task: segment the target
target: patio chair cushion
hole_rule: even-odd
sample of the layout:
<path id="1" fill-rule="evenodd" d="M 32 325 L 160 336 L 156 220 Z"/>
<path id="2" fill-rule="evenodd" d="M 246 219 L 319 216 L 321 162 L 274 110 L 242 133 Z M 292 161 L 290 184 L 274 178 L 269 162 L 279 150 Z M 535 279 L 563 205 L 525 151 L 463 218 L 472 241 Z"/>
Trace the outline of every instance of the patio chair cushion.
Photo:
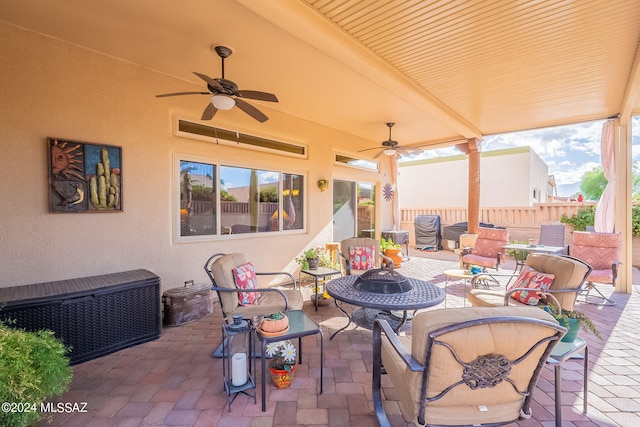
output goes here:
<path id="1" fill-rule="evenodd" d="M 427 424 L 448 425 L 454 413 L 456 420 L 464 420 L 471 425 L 478 416 L 478 407 L 485 405 L 491 409 L 491 417 L 495 420 L 504 419 L 504 415 L 518 411 L 522 403 L 522 396 L 515 392 L 510 384 L 505 381 L 495 386 L 502 392 L 492 394 L 475 391 L 468 387 L 456 387 L 440 400 L 431 403 L 427 412 Z M 455 324 L 490 316 L 494 317 L 519 315 L 530 318 L 556 322 L 550 315 L 543 310 L 531 307 L 524 307 L 516 312 L 510 307 L 496 307 L 487 312 L 485 307 L 434 310 L 418 314 L 412 321 L 412 336 L 397 336 L 406 349 L 410 349 L 412 357 L 422 364 L 426 359 L 427 340 L 430 332 Z M 521 325 L 504 323 L 479 325 L 472 328 L 462 329 L 442 337 L 448 345 L 455 349 L 462 360 L 471 361 L 480 355 L 501 354 L 512 360 L 519 358 L 528 348 L 523 348 L 521 336 L 523 329 Z M 412 372 L 387 340 L 382 340 L 382 363 L 392 383 L 398 385 L 395 389 L 399 396 L 402 412 L 406 420 L 416 420 L 420 405 L 420 393 L 423 372 Z M 430 365 L 438 367 L 429 371 L 429 381 L 427 385 L 427 396 L 432 397 L 455 382 L 462 376 L 461 365 L 454 358 L 450 351 L 443 348 L 433 348 Z M 523 365 L 515 366 L 510 376 L 520 390 L 526 389 L 531 378 L 529 371 L 536 365 L 535 357 Z M 526 326 L 527 342 L 547 336 L 548 332 L 540 328 Z M 544 349 L 538 348 L 535 353 L 541 353 Z M 505 402 L 504 395 L 512 397 Z M 485 418 L 483 413 L 483 422 L 489 422 Z"/>
<path id="2" fill-rule="evenodd" d="M 512 293 L 510 297 L 527 305 L 537 305 L 540 299 L 539 295 L 536 291 L 542 290 L 544 291 L 548 290 L 553 282 L 555 275 L 542 273 L 530 267 L 524 266 L 518 277 L 512 285 L 508 287 L 508 290 L 519 288 L 523 288 L 532 289 L 529 291 L 520 291 Z"/>
<path id="3" fill-rule="evenodd" d="M 237 267 L 232 270 L 236 287 L 240 289 L 253 289 L 258 288 L 257 278 L 252 263 L 248 262 L 238 267 Z M 256 292 L 240 292 L 238 298 L 239 305 L 245 306 L 253 304 L 255 300 L 260 297 L 260 293 Z"/>
<path id="4" fill-rule="evenodd" d="M 577 297 L 577 292 L 559 292 L 568 289 L 576 289 L 581 287 L 585 280 L 585 276 L 589 273 L 590 267 L 579 260 L 569 257 L 554 255 L 537 253 L 533 253 L 528 255 L 526 262 L 526 266 L 543 273 L 550 274 L 554 274 L 555 278 L 548 289 L 558 301 L 562 308 L 570 311 L 574 309 L 574 305 Z M 472 289 L 468 292 L 467 297 L 468 301 L 474 306 L 503 306 L 504 302 L 505 290 Z M 524 304 L 512 298 L 508 298 L 508 305 L 515 305 L 524 306 Z"/>
<path id="5" fill-rule="evenodd" d="M 477 265 L 488 268 L 495 268 L 498 261 L 498 254 L 500 254 L 500 263 L 504 262 L 505 258 L 505 252 L 502 247 L 508 243 L 509 237 L 509 229 L 479 227 L 478 231 L 478 235 L 471 253 L 463 255 L 462 262 L 468 265 Z"/>
<path id="6" fill-rule="evenodd" d="M 349 258 L 352 268 L 356 270 L 367 270 L 375 268 L 375 246 L 349 246 Z"/>
<path id="7" fill-rule="evenodd" d="M 230 317 L 234 314 L 241 314 L 246 318 L 256 315 L 275 312 L 284 310 L 283 298 L 277 292 L 261 292 L 261 296 L 255 300 L 253 305 L 245 306 L 239 305 L 238 293 L 234 292 L 221 292 L 219 296 L 225 317 Z M 215 279 L 217 285 L 221 287 L 236 289 L 233 274 L 233 270 L 247 262 L 243 254 L 239 253 L 231 253 L 221 257 L 211 264 L 210 270 Z M 293 310 L 302 309 L 304 301 L 302 293 L 298 290 L 285 289 L 283 291 L 286 295 L 288 299 L 288 309 Z"/>

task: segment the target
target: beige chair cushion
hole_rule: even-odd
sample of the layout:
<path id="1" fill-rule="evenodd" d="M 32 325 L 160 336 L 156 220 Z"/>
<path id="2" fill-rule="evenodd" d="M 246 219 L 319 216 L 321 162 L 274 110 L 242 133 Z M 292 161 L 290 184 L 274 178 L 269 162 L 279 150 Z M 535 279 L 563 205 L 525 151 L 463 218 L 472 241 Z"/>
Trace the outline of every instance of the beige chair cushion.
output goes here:
<path id="1" fill-rule="evenodd" d="M 526 265 L 539 272 L 556 275 L 550 287 L 550 291 L 577 288 L 582 284 L 589 269 L 584 263 L 570 258 L 555 255 L 531 253 L 527 258 Z M 467 294 L 467 298 L 471 305 L 479 307 L 503 306 L 505 291 L 501 290 L 471 289 Z M 577 297 L 577 292 L 570 292 L 564 293 L 558 292 L 552 293 L 562 307 L 572 311 Z M 525 306 L 525 305 L 509 297 L 508 304 L 515 306 Z"/>
<path id="2" fill-rule="evenodd" d="M 238 294 L 234 292 L 220 292 L 221 305 L 224 316 L 229 317 L 235 314 L 242 314 L 245 318 L 258 315 L 281 311 L 285 309 L 284 299 L 276 292 L 262 292 L 260 298 L 252 304 L 248 306 L 239 306 Z M 232 289 L 236 289 L 233 273 L 233 269 L 246 263 L 244 255 L 239 253 L 230 253 L 222 256 L 215 260 L 211 266 L 211 270 L 217 286 Z M 288 310 L 297 310 L 302 309 L 303 303 L 303 296 L 299 290 L 294 290 L 284 289 L 283 291 L 288 299 Z"/>
<path id="3" fill-rule="evenodd" d="M 495 386 L 496 393 L 487 393 L 486 389 L 473 390 L 464 384 L 456 387 L 440 399 L 427 404 L 426 417 L 427 424 L 449 424 L 453 413 L 458 424 L 488 423 L 517 418 L 523 399 L 506 381 Z M 483 355 L 502 354 L 512 361 L 523 355 L 535 341 L 554 334 L 553 330 L 542 326 L 504 323 L 479 325 L 443 335 L 439 339 L 452 346 L 463 361 L 470 362 Z M 412 336 L 399 338 L 417 361 L 424 363 L 426 345 L 429 332 L 457 323 L 489 317 L 509 316 L 526 317 L 555 322 L 553 317 L 540 308 L 523 306 L 519 307 L 499 307 L 487 308 L 479 307 L 436 310 L 421 313 L 413 319 Z M 420 404 L 421 373 L 410 372 L 387 340 L 383 340 L 382 353 L 383 364 L 400 397 L 403 414 L 408 422 L 416 423 Z M 462 378 L 463 368 L 443 346 L 434 346 L 430 366 L 427 396 L 432 397 Z M 532 372 L 544 351 L 544 345 L 534 351 L 533 356 L 523 363 L 513 366 L 510 376 L 520 390 L 526 389 Z M 483 404 L 489 411 L 483 412 L 478 408 Z M 524 341 L 523 336 L 531 338 Z"/>

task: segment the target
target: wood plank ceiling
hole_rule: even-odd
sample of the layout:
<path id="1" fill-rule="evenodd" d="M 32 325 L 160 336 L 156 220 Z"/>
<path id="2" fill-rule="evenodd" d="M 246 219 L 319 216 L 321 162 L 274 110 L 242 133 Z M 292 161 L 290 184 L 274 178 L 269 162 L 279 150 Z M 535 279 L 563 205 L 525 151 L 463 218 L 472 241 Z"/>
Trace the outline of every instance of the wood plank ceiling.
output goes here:
<path id="1" fill-rule="evenodd" d="M 486 134 L 604 118 L 620 113 L 638 49 L 640 30 L 640 4 L 636 1 L 464 1 L 306 0 L 308 5 L 347 34 L 472 124 Z"/>
<path id="2" fill-rule="evenodd" d="M 453 143 L 456 139 L 605 118 L 626 110 L 640 112 L 637 54 L 640 43 L 640 2 L 636 0 L 200 0 L 106 0 L 62 0 L 54 2 L 25 0 L 0 3 L 0 21 L 62 40 L 181 79 L 184 84 L 179 87 L 158 87 L 155 93 L 201 89 L 202 83 L 191 71 L 218 75 L 219 63 L 209 46 L 220 42 L 235 49 L 226 70 L 241 87 L 276 92 L 281 103 L 260 106 L 266 110 L 275 109 L 340 130 L 360 138 L 345 150 L 354 152 L 388 137 L 384 122 L 395 121 L 394 138 L 406 145 Z M 199 117 L 203 106 L 201 100 L 194 99 L 192 116 Z M 279 131 L 270 121 L 261 127 L 273 135 Z"/>

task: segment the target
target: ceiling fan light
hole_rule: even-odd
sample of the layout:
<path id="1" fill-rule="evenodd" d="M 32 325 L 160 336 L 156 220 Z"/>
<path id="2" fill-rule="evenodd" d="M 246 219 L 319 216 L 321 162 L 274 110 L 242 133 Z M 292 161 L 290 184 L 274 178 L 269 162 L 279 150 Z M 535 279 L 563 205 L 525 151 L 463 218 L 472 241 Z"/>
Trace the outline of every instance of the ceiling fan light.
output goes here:
<path id="1" fill-rule="evenodd" d="M 225 95 L 220 95 L 218 94 L 211 97 L 211 102 L 216 109 L 221 110 L 230 110 L 235 104 L 234 99 L 230 97 Z"/>
<path id="2" fill-rule="evenodd" d="M 392 155 L 396 154 L 396 150 L 394 149 L 389 148 L 384 150 L 383 149 L 383 153 L 388 156 L 392 156 Z"/>

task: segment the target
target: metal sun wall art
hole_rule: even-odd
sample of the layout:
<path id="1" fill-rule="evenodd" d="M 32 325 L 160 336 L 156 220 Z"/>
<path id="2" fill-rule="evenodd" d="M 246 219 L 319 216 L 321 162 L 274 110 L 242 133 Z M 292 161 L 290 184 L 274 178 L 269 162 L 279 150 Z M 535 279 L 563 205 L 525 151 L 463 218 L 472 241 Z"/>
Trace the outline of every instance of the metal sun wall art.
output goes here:
<path id="1" fill-rule="evenodd" d="M 385 201 L 389 201 L 392 199 L 393 195 L 393 186 L 389 183 L 385 183 L 382 191 Z"/>
<path id="2" fill-rule="evenodd" d="M 49 158 L 49 212 L 115 212 L 122 211 L 122 188 L 121 147 L 92 144 L 59 139 L 48 138 Z"/>

